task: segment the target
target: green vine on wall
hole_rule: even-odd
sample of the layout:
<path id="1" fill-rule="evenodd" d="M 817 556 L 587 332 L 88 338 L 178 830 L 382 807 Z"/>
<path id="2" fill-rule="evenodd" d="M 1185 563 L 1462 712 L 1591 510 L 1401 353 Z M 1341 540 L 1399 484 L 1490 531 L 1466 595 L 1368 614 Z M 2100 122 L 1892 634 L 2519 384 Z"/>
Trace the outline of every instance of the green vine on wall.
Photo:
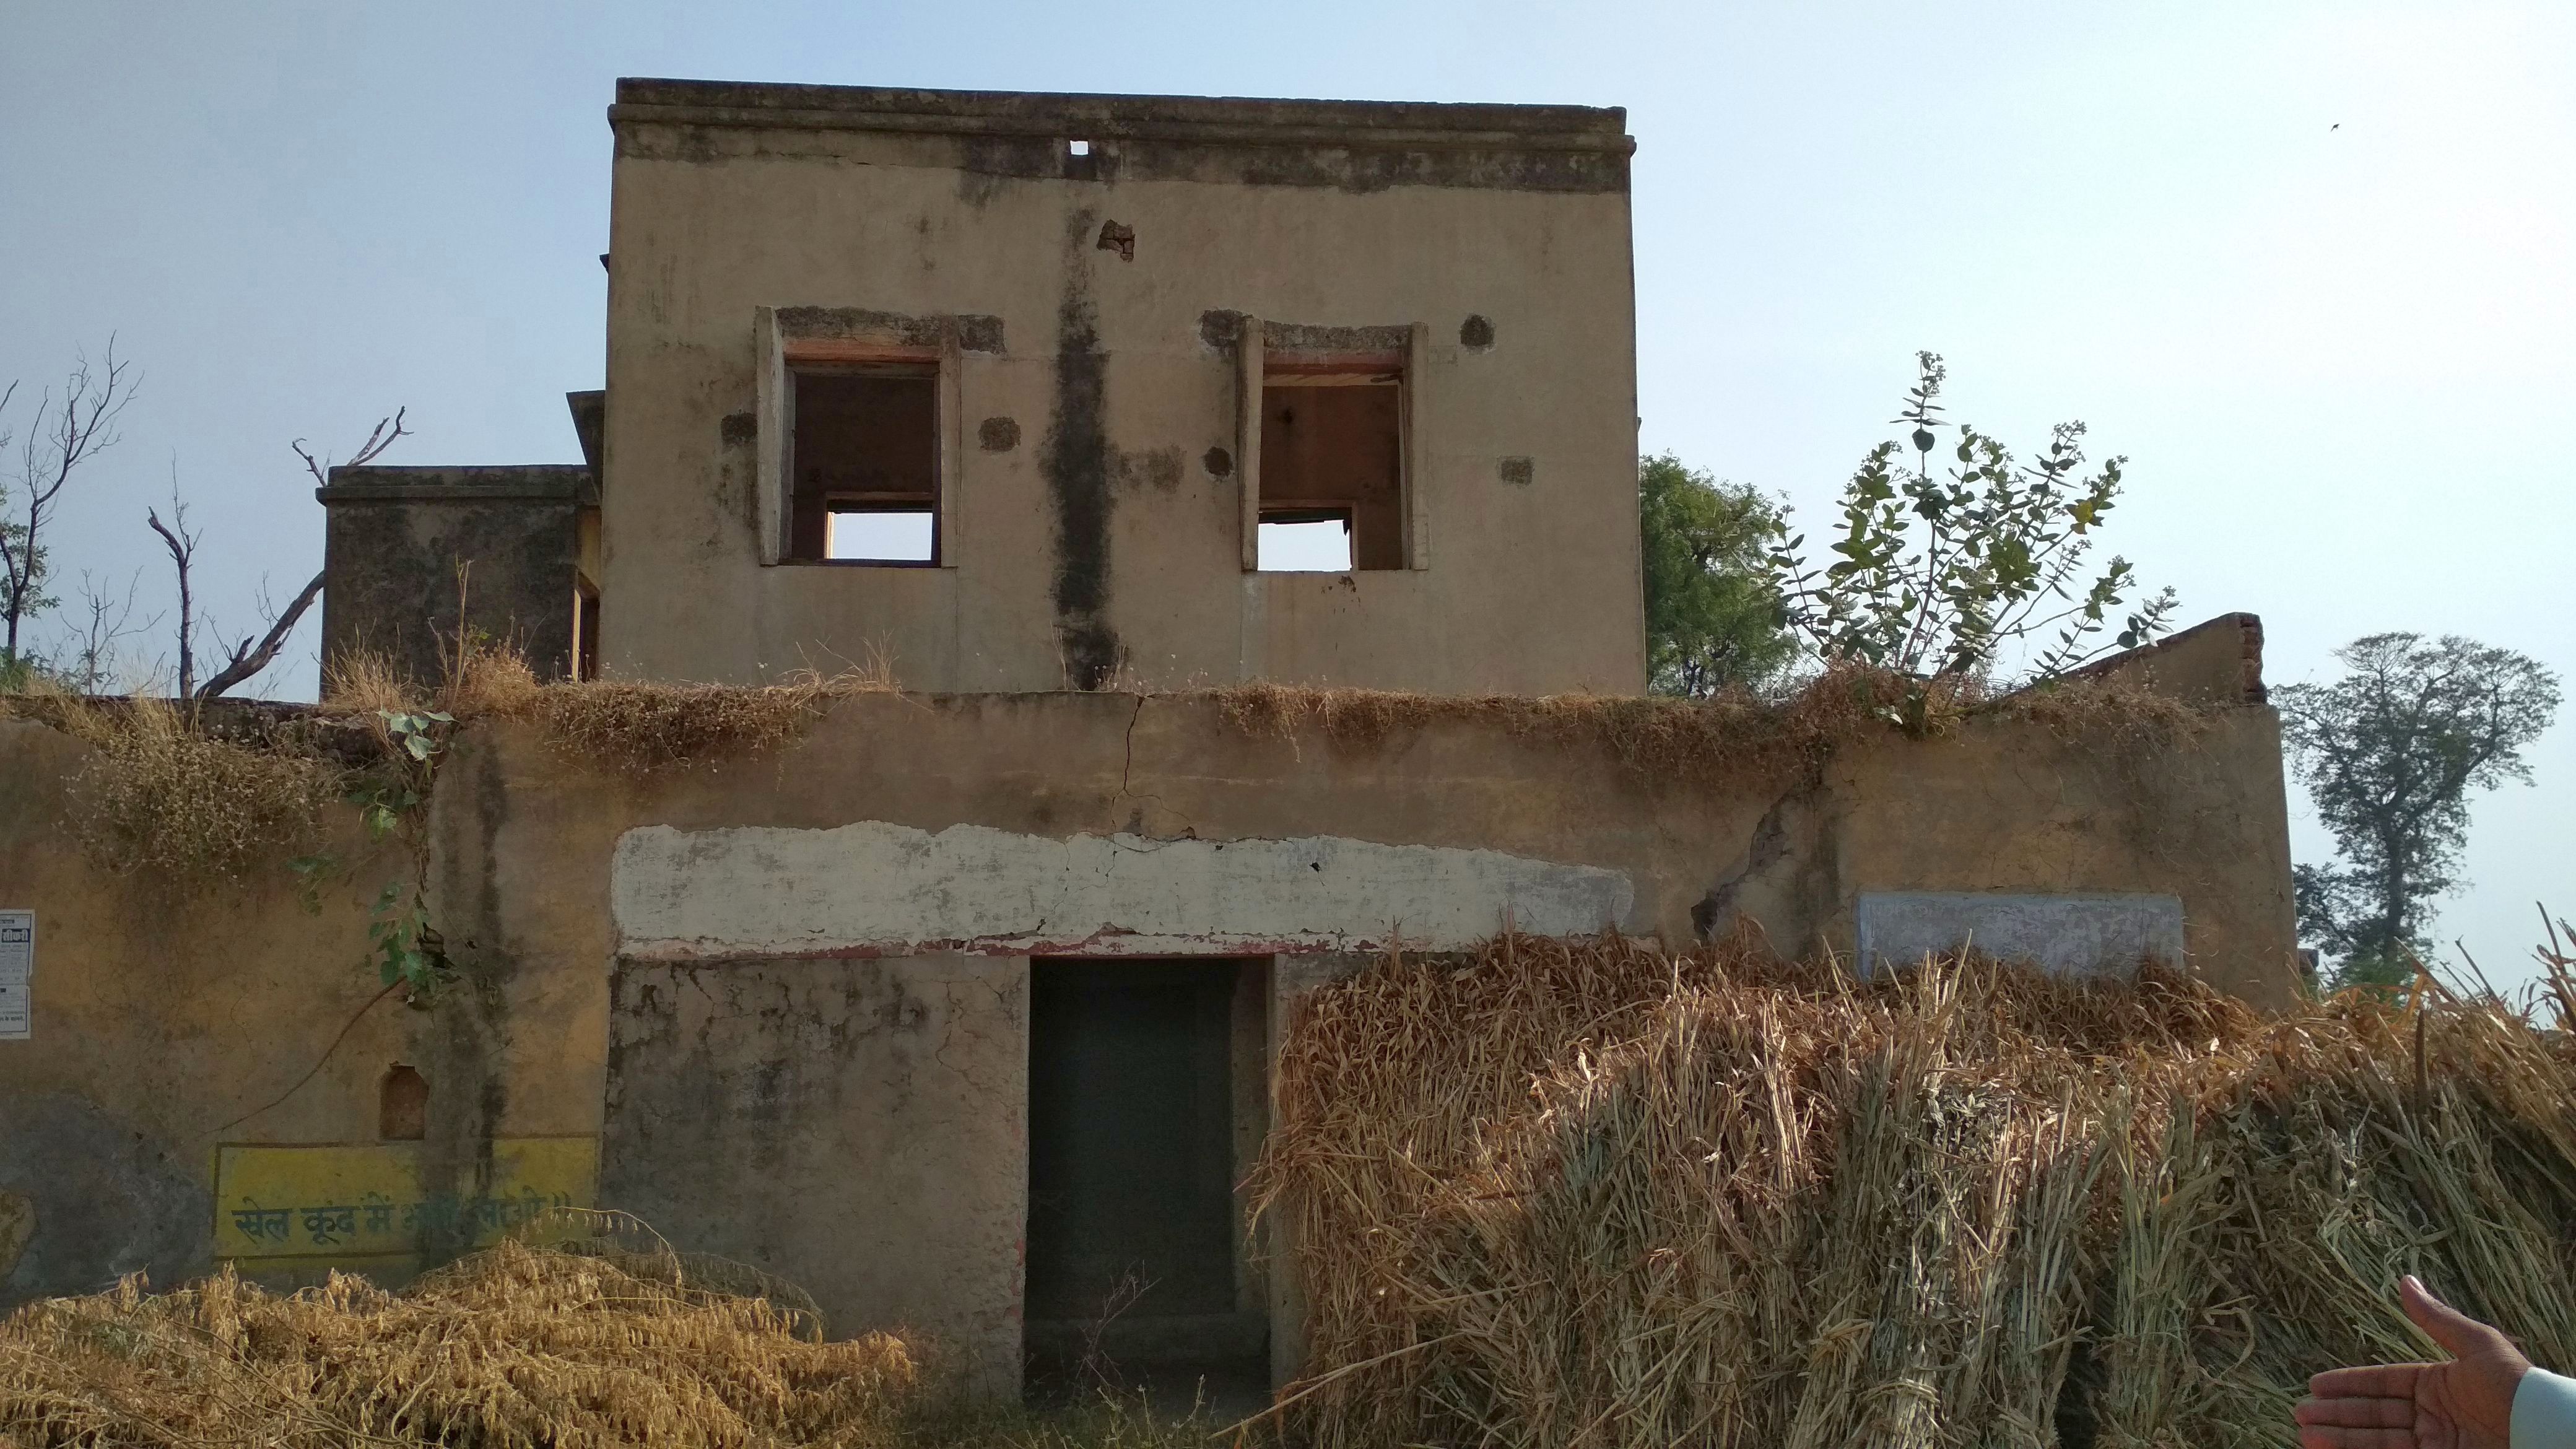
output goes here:
<path id="1" fill-rule="evenodd" d="M 344 798 L 358 807 L 369 841 L 378 843 L 399 834 L 408 850 L 410 876 L 385 882 L 370 910 L 367 957 L 385 988 L 404 987 L 408 1004 L 425 1010 L 453 982 L 457 969 L 444 948 L 444 936 L 431 924 L 427 899 L 429 859 L 426 813 L 434 778 L 456 720 L 443 711 L 377 709 L 390 750 L 383 766 L 354 777 Z M 339 864 L 327 854 L 302 857 L 289 864 L 303 883 L 308 909 L 318 909 L 318 887 Z"/>
<path id="2" fill-rule="evenodd" d="M 377 841 L 399 832 L 410 847 L 413 868 L 410 881 L 387 881 L 372 907 L 369 927 L 370 955 L 384 986 L 404 985 L 411 1005 L 427 1007 L 455 976 L 440 933 L 430 923 L 427 905 L 428 863 L 426 803 L 453 719 L 447 712 L 377 710 L 395 747 L 389 773 L 364 781 L 351 792 L 370 838 Z"/>

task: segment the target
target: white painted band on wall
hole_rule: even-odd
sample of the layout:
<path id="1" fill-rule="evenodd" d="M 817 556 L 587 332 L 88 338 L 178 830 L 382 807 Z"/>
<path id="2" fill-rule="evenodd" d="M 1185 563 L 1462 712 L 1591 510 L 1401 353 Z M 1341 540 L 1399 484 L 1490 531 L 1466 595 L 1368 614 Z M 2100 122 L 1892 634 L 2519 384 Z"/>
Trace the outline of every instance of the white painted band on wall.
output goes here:
<path id="1" fill-rule="evenodd" d="M 935 833 L 880 821 L 822 830 L 742 827 L 689 832 L 659 825 L 630 830 L 618 842 L 611 873 L 612 911 L 624 954 L 653 959 L 831 953 L 906 955 L 953 951 L 1003 955 L 1076 950 L 1109 954 L 1366 951 L 1396 942 L 1427 951 L 1465 948 L 1511 926 L 1536 935 L 1591 936 L 1628 923 L 1635 891 L 1623 872 L 1527 859 L 1489 850 L 1382 844 L 1329 836 L 1230 841 L 1082 835 L 1065 840 L 960 824 Z"/>

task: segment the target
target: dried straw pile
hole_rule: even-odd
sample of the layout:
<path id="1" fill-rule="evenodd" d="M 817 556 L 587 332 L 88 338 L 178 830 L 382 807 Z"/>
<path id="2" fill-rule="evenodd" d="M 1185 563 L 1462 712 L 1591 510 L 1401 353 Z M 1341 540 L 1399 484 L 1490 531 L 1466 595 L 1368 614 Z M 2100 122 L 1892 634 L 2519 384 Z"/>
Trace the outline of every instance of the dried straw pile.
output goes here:
<path id="1" fill-rule="evenodd" d="M 2285 1445 L 2304 1376 L 2328 1365 L 2424 1355 L 2390 1298 L 2405 1270 L 2515 1333 L 2541 1362 L 2576 1363 L 2576 1052 L 2564 1030 L 2576 993 L 2560 978 L 2556 1032 L 2492 1006 L 2429 998 L 2412 1010 L 2348 998 L 2274 1019 L 2171 976 L 2089 990 L 1981 962 L 1941 963 L 1866 988 L 1731 947 L 1672 959 L 1628 942 L 1580 947 L 1506 939 L 1473 964 L 1393 961 L 1314 995 L 1284 1049 L 1279 1126 L 1255 1185 L 1290 1225 L 1309 1302 L 1308 1377 L 1284 1413 L 1316 1445 Z"/>
<path id="2" fill-rule="evenodd" d="M 765 1299 L 712 1292 L 648 1265 L 504 1243 L 392 1295 L 348 1275 L 292 1295 L 271 1294 L 226 1273 L 173 1294 L 145 1295 L 131 1279 L 119 1293 L 34 1303 L 0 1326 L 0 1444 L 344 1449 L 351 1445 L 579 1446 L 645 1443 L 680 1446 L 889 1445 L 899 1441 L 899 1406 L 917 1378 L 903 1344 L 883 1335 L 826 1344 L 797 1333 L 795 1319 Z"/>

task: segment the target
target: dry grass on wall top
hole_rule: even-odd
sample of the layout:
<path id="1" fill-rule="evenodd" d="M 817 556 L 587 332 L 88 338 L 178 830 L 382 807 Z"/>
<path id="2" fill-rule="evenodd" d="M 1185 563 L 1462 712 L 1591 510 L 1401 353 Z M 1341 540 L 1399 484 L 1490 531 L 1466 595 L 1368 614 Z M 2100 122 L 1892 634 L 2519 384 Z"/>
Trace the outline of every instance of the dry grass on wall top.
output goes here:
<path id="1" fill-rule="evenodd" d="M 553 686 L 542 693 L 532 714 L 555 747 L 569 755 L 633 774 L 716 766 L 734 758 L 760 755 L 788 744 L 803 733 L 832 699 L 864 691 L 832 680 L 817 679 L 759 688 L 712 685 L 667 685 L 605 681 Z"/>
<path id="2" fill-rule="evenodd" d="M 167 701 L 146 698 L 105 705 L 60 698 L 38 716 L 89 744 L 93 752 L 68 787 L 68 816 L 85 853 L 102 868 L 144 876 L 174 889 L 203 890 L 282 870 L 284 862 L 319 848 L 325 811 L 341 798 L 344 766 L 329 756 L 313 730 L 274 730 L 253 744 L 221 737 L 186 719 Z"/>
<path id="3" fill-rule="evenodd" d="M 1378 750 L 1405 735 L 1452 722 L 1498 728 L 1515 737 L 1562 747 L 1597 748 L 1643 779 L 1723 786 L 1813 766 L 1845 743 L 1892 733 L 1938 735 L 1980 716 L 2037 722 L 2059 737 L 2137 746 L 2165 745 L 2198 733 L 2210 714 L 2120 677 L 2069 679 L 1992 698 L 1974 681 L 1936 681 L 1927 688 L 1883 670 L 1830 669 L 1787 698 L 1771 699 L 1740 691 L 1705 699 L 1568 694 L 1547 696 L 1443 696 L 1373 690 L 1252 683 L 1182 695 L 1211 699 L 1235 728 L 1294 741 L 1311 738 L 1352 751 Z"/>
<path id="4" fill-rule="evenodd" d="M 836 699 L 897 689 L 886 670 L 854 670 L 830 676 L 801 671 L 774 685 L 758 686 L 623 681 L 541 682 L 522 657 L 507 648 L 472 642 L 448 660 L 447 679 L 427 694 L 405 687 L 382 662 L 361 656 L 334 670 L 324 708 L 361 717 L 379 717 L 378 711 L 435 708 L 462 722 L 511 721 L 535 723 L 551 745 L 566 755 L 631 775 L 720 766 L 729 760 L 762 754 L 795 740 Z"/>
<path id="5" fill-rule="evenodd" d="M 2073 677 L 2027 687 L 1975 705 L 1970 713 L 2040 725 L 2062 740 L 2113 746 L 2160 747 L 2199 735 L 2226 706 L 2198 706 L 2158 691 L 2136 676 L 2113 675 Z"/>
<path id="6" fill-rule="evenodd" d="M 2410 1012 L 2349 998 L 2273 1017 L 2153 971 L 2134 986 L 2080 987 L 1974 961 L 1856 986 L 1830 966 L 1782 967 L 1739 945 L 1669 959 L 1644 946 L 1510 940 L 1471 963 L 1394 961 L 1310 996 L 1283 1047 L 1279 1122 L 1254 1185 L 1290 1225 L 1308 1301 L 1306 1376 L 1285 1411 L 1292 1433 L 1323 1447 L 1469 1442 L 1533 1446 L 2292 1445 L 2289 1407 L 2317 1369 L 2425 1354 L 2392 1302 L 2397 1275 L 2416 1271 L 2454 1302 L 2501 1324 L 2543 1363 L 2575 1364 L 2576 1043 L 2495 1005 L 2427 998 Z"/>
<path id="7" fill-rule="evenodd" d="M 95 863 L 185 892 L 241 882 L 317 849 L 330 811 L 352 785 L 401 762 L 386 714 L 442 711 L 463 726 L 480 721 L 528 721 L 563 756 L 630 777 L 722 766 L 791 744 L 837 699 L 898 690 L 884 666 L 827 677 L 806 672 L 769 687 L 606 681 L 542 683 L 517 653 L 471 640 L 448 659 L 446 680 L 429 691 L 405 683 L 383 661 L 362 655 L 334 664 L 322 704 L 297 716 L 270 711 L 259 729 L 226 733 L 162 700 L 92 701 L 54 694 L 0 696 L 0 713 L 47 722 L 96 748 L 73 787 L 71 825 Z M 1835 670 L 1784 701 L 1737 695 L 1701 700 L 1580 695 L 1457 697 L 1260 683 L 1159 697 L 1210 700 L 1234 729 L 1355 751 L 1385 750 L 1408 733 L 1451 722 L 1481 725 L 1557 748 L 1601 750 L 1648 784 L 1740 785 L 1812 768 L 1844 743 L 1905 728 L 1936 733 L 1979 714 L 2040 724 L 2060 737 L 2123 749 L 2162 748 L 2199 730 L 2210 714 L 2117 679 L 2079 679 L 1988 700 L 1973 688 L 1937 687 L 1926 700 L 1907 680 L 1862 670 Z M 1923 705 L 1912 726 L 1895 722 L 1912 698 Z"/>

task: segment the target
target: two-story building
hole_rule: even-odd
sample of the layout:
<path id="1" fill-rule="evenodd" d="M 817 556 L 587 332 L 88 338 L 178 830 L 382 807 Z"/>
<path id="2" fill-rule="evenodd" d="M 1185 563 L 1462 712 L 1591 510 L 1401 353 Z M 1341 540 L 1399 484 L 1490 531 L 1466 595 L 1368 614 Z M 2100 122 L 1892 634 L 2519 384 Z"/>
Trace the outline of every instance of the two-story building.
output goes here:
<path id="1" fill-rule="evenodd" d="M 617 93 L 603 424 L 595 424 L 596 538 L 558 505 L 542 581 L 478 564 L 479 616 L 560 670 L 583 658 L 611 676 L 747 682 L 877 660 L 910 688 L 955 693 L 1274 680 L 1452 693 L 1640 692 L 1645 681 L 1635 491 L 1634 307 L 1623 113 L 1585 108 L 994 94 L 628 79 Z M 574 499 L 562 471 L 379 468 L 337 474 L 335 519 L 486 508 L 504 490 Z M 401 596 L 438 598 L 449 533 L 423 525 Z M 349 639 L 370 602 L 334 582 L 331 637 Z M 403 564 L 373 535 L 333 566 L 382 570 Z"/>

